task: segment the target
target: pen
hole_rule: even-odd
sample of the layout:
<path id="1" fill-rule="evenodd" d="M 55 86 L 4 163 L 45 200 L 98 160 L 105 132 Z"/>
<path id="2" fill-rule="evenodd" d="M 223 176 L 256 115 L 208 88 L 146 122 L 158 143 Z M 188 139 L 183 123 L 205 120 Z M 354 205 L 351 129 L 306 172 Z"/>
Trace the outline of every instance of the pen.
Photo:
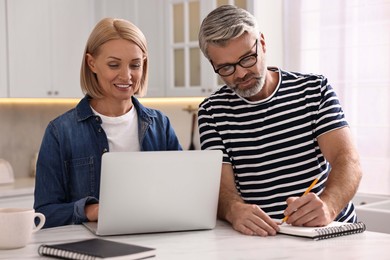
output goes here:
<path id="1" fill-rule="evenodd" d="M 305 191 L 302 196 L 303 196 L 310 192 L 311 190 L 318 181 L 318 178 L 315 178 L 311 184 Z M 282 222 L 283 224 L 286 220 L 287 222 L 288 216 L 285 216 L 282 220 Z"/>

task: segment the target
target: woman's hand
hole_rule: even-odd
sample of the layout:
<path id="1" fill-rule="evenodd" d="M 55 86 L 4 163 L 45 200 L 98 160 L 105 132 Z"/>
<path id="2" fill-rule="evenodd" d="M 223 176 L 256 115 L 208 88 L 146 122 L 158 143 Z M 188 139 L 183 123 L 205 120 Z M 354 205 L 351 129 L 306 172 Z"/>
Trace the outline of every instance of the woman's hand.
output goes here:
<path id="1" fill-rule="evenodd" d="M 85 214 L 88 220 L 92 222 L 98 220 L 98 216 L 99 204 L 90 204 L 85 206 Z"/>

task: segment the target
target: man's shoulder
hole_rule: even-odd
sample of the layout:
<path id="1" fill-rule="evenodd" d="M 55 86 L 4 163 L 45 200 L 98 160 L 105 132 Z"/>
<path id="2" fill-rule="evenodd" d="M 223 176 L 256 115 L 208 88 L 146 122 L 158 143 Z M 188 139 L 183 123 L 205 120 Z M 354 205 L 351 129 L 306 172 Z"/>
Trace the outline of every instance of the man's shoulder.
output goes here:
<path id="1" fill-rule="evenodd" d="M 209 96 L 204 99 L 200 104 L 199 107 L 206 107 L 211 105 L 212 104 L 217 104 L 223 102 L 229 102 L 227 101 L 236 98 L 237 96 L 234 91 L 233 91 L 228 87 L 225 85 L 215 91 Z"/>
<path id="2" fill-rule="evenodd" d="M 289 80 L 303 81 L 314 80 L 322 80 L 326 78 L 323 75 L 314 73 L 297 72 L 293 71 L 280 70 L 282 77 L 284 81 Z"/>

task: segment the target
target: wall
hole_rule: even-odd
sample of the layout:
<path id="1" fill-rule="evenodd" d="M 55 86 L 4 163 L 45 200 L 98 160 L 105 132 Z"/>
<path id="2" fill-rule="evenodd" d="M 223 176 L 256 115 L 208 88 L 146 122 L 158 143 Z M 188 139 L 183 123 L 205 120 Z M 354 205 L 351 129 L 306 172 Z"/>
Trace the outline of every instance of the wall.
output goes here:
<path id="1" fill-rule="evenodd" d="M 263 34 L 265 39 L 266 45 L 267 62 L 268 66 L 272 66 L 283 67 L 284 63 L 283 40 L 283 5 L 282 0 L 275 0 L 271 1 L 267 0 L 257 0 L 253 2 L 253 13 L 257 19 L 259 24 L 260 30 Z"/>
<path id="2" fill-rule="evenodd" d="M 14 102 L 10 99 L 4 99 L 0 101 L 0 131 L 1 135 L 0 140 L 0 157 L 10 162 L 13 168 L 15 177 L 17 178 L 29 176 L 32 172 L 31 167 L 31 162 L 35 154 L 38 152 L 43 134 L 49 121 L 75 106 L 77 102 L 76 100 L 51 102 L 31 99 L 30 101 Z M 184 150 L 189 147 L 192 118 L 192 114 L 184 110 L 190 106 L 196 109 L 203 98 L 171 99 L 149 99 L 145 98 L 140 100 L 145 106 L 161 110 L 164 113 L 169 117 Z M 195 139 L 195 146 L 199 150 L 199 137 L 196 124 Z"/>

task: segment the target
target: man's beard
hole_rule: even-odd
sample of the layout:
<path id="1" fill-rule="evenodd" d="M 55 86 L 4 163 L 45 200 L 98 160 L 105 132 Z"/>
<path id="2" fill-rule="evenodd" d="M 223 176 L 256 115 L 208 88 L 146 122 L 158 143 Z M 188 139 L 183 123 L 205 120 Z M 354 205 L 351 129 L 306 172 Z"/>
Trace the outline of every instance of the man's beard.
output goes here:
<path id="1" fill-rule="evenodd" d="M 262 74 L 264 75 L 254 76 L 252 75 L 248 77 L 251 77 L 256 80 L 256 82 L 254 86 L 248 89 L 241 89 L 238 87 L 240 83 L 238 83 L 232 86 L 230 85 L 228 85 L 235 93 L 242 97 L 247 98 L 251 97 L 259 93 L 263 88 L 265 83 L 266 73 Z M 245 80 L 246 79 L 242 80 L 245 81 Z"/>

